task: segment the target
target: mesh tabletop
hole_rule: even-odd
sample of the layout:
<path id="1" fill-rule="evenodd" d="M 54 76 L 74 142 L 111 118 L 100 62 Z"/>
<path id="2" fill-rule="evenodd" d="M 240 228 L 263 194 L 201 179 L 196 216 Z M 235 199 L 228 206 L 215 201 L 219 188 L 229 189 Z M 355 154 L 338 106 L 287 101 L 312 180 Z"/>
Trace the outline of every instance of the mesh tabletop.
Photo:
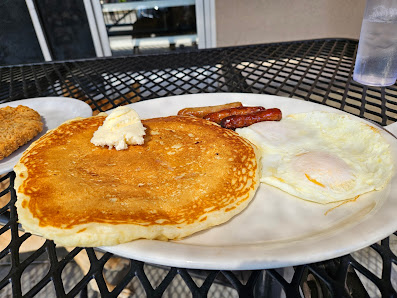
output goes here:
<path id="1" fill-rule="evenodd" d="M 188 51 L 173 53 L 57 62 L 0 67 L 0 103 L 35 97 L 61 96 L 77 98 L 89 104 L 94 111 L 94 115 L 121 105 L 175 95 L 222 92 L 268 94 L 294 98 L 327 105 L 373 121 L 383 126 L 397 121 L 397 89 L 395 85 L 385 88 L 363 86 L 351 80 L 357 47 L 357 40 L 335 39 L 323 39 L 303 41 Z M 49 240 L 31 244 L 34 236 L 19 230 L 15 205 L 16 197 L 13 187 L 15 175 L 12 171 L 0 178 L 0 296 L 75 297 L 117 297 L 231 297 L 391 297 L 397 295 L 397 233 L 356 253 L 317 263 L 284 268 L 248 271 L 198 270 L 166 267 L 122 258 L 90 248 L 65 248 L 56 246 Z"/>

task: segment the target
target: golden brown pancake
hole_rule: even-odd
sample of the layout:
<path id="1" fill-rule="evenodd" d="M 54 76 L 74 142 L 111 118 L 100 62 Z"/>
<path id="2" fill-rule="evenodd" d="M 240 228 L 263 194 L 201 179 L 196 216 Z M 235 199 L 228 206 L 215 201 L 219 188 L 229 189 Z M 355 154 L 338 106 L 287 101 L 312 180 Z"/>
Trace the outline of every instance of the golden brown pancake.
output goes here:
<path id="1" fill-rule="evenodd" d="M 14 169 L 16 173 L 15 187 L 18 197 L 17 204 L 19 220 L 25 230 L 53 240 L 58 244 L 69 246 L 94 246 L 113 245 L 141 238 L 166 240 L 182 238 L 215 225 L 224 223 L 243 210 L 253 197 L 259 184 L 259 155 L 252 144 L 232 131 L 203 119 L 186 116 L 174 116 L 142 120 L 146 129 L 145 144 L 130 146 L 124 151 L 94 146 L 90 141 L 94 133 L 104 121 L 104 115 L 87 118 L 72 120 L 49 132 L 30 146 Z"/>

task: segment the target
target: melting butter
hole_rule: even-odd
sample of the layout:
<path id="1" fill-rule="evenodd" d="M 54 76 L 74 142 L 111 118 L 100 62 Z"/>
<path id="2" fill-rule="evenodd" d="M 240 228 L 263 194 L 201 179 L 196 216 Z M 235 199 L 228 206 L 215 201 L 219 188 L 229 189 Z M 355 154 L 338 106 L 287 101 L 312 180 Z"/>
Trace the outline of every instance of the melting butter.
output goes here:
<path id="1" fill-rule="evenodd" d="M 110 150 L 113 146 L 117 150 L 123 150 L 128 148 L 128 145 L 142 145 L 144 142 L 145 129 L 137 112 L 128 107 L 122 106 L 117 108 L 107 116 L 102 126 L 99 127 L 97 131 L 96 130 L 90 142 L 97 146 L 108 146 Z"/>

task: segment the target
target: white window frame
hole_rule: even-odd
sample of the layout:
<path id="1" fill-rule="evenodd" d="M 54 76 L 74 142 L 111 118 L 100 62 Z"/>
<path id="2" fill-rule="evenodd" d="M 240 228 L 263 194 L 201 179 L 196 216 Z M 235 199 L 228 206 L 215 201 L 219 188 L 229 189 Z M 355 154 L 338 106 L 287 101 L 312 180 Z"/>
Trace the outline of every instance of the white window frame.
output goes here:
<path id="1" fill-rule="evenodd" d="M 88 21 L 91 33 L 92 36 L 97 57 L 112 56 L 110 45 L 104 20 L 102 12 L 101 5 L 99 0 L 83 0 L 87 14 Z"/>
<path id="2" fill-rule="evenodd" d="M 25 0 L 28 9 L 33 25 L 42 53 L 44 57 L 45 61 L 52 61 L 52 57 L 43 31 L 38 16 L 33 0 Z"/>
<path id="3" fill-rule="evenodd" d="M 101 5 L 99 0 L 83 0 L 84 5 L 86 12 L 89 26 L 92 37 L 93 42 L 95 51 L 97 57 L 111 56 L 111 51 L 106 29 L 101 9 Z M 36 8 L 34 4 L 34 0 L 25 0 L 33 25 L 42 52 L 44 57 L 45 61 L 52 61 L 53 59 L 50 52 L 47 40 L 46 40 L 42 26 L 39 20 L 38 14 Z"/>
<path id="4" fill-rule="evenodd" d="M 198 42 L 198 46 L 200 49 L 207 48 L 212 48 L 216 47 L 216 21 L 215 4 L 215 0 L 196 0 L 196 18 L 197 26 Z"/>

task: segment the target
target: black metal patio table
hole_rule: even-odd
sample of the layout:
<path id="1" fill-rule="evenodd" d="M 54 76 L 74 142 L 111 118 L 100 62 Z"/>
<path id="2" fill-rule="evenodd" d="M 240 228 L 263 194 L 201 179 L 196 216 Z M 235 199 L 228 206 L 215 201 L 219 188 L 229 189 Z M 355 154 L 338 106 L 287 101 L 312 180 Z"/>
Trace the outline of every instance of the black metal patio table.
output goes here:
<path id="1" fill-rule="evenodd" d="M 271 94 L 324 104 L 373 121 L 383 126 L 397 121 L 397 86 L 382 88 L 362 86 L 351 79 L 357 47 L 357 41 L 348 39 L 321 39 L 301 41 L 185 51 L 174 53 L 91 59 L 0 67 L 0 103 L 35 97 L 61 96 L 77 98 L 89 104 L 95 114 L 125 104 L 168 96 L 201 93 L 227 92 Z M 166 297 L 279 297 L 283 295 L 290 297 L 397 297 L 397 245 L 391 246 L 396 242 L 397 232 L 367 248 L 362 259 L 353 253 L 335 259 L 287 268 L 245 271 L 204 270 L 166 267 L 134 260 L 123 260 L 126 264 L 120 271 L 110 271 L 106 265 L 113 256 L 109 253 L 101 253 L 92 248 L 75 248 L 67 250 L 56 246 L 49 239 L 40 247 L 29 253 L 20 253 L 19 248 L 32 236 L 28 233 L 21 233 L 15 206 L 16 197 L 13 188 L 15 173 L 11 172 L 0 178 L 4 186 L 0 191 L 0 198 L 9 198 L 0 208 L 0 236 L 10 234 L 10 243 L 0 243 L 0 297 L 47 297 L 51 296 L 68 297 L 116 297 L 126 288 L 130 288 L 131 296 Z M 76 265 L 75 256 L 86 252 L 89 262 L 88 272 L 82 273 Z M 114 287 L 109 288 L 104 279 L 113 280 Z M 93 290 L 93 282 L 98 290 Z"/>

